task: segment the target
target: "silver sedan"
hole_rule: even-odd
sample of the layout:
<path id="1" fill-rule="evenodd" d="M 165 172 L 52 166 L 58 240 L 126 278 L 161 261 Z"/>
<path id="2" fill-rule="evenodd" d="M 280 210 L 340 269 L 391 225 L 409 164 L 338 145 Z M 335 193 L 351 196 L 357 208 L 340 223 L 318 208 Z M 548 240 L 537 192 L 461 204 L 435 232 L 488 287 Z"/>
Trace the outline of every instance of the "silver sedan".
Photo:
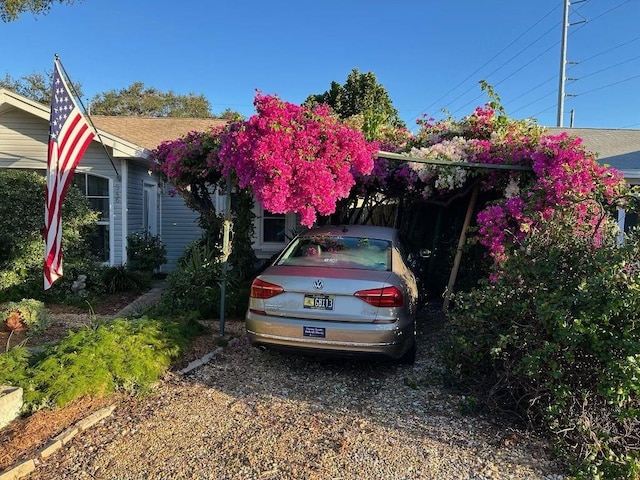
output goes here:
<path id="1" fill-rule="evenodd" d="M 418 306 L 418 290 L 415 277 L 407 265 L 407 255 L 398 230 L 386 227 L 350 225 L 312 228 L 295 237 L 272 264 L 252 282 L 249 305 L 246 317 L 246 327 L 249 340 L 253 345 L 296 350 L 307 353 L 337 355 L 369 355 L 397 359 L 404 363 L 414 363 L 416 350 L 415 335 L 415 319 Z"/>

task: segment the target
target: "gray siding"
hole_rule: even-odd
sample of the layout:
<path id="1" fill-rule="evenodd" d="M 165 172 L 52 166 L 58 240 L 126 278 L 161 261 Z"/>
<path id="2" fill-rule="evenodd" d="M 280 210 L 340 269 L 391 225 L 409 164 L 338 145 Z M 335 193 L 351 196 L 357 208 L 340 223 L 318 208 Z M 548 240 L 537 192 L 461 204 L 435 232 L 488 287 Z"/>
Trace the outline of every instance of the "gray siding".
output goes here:
<path id="1" fill-rule="evenodd" d="M 167 249 L 167 256 L 168 262 L 160 269 L 164 272 L 168 272 L 173 271 L 176 267 L 176 261 L 181 256 L 188 245 L 201 237 L 203 231 L 198 225 L 198 214 L 186 206 L 183 199 L 180 195 L 170 196 L 171 186 L 165 185 L 160 198 L 160 207 L 162 220 L 159 227 L 162 240 Z"/>
<path id="2" fill-rule="evenodd" d="M 13 168 L 34 169 L 46 171 L 48 146 L 48 131 L 49 125 L 47 121 L 20 110 L 15 109 L 4 113 L 0 117 L 0 168 Z M 122 233 L 122 208 L 121 183 L 118 179 L 114 168 L 108 158 L 102 145 L 94 141 L 87 150 L 76 169 L 77 172 L 83 172 L 109 179 L 111 192 L 110 215 L 111 258 L 114 265 L 122 263 L 123 254 Z M 120 160 L 113 160 L 120 173 L 122 166 Z"/>
<path id="3" fill-rule="evenodd" d="M 128 217 L 128 233 L 137 232 L 141 232 L 143 227 L 143 185 L 146 176 L 148 178 L 147 169 L 139 164 L 130 161 L 129 166 L 129 172 L 127 189 L 128 201 L 128 209 L 127 213 Z"/>
<path id="4" fill-rule="evenodd" d="M 2 114 L 0 125 L 0 167 L 7 168 L 25 168 L 46 169 L 48 136 L 48 122 L 20 110 L 14 109 Z"/>

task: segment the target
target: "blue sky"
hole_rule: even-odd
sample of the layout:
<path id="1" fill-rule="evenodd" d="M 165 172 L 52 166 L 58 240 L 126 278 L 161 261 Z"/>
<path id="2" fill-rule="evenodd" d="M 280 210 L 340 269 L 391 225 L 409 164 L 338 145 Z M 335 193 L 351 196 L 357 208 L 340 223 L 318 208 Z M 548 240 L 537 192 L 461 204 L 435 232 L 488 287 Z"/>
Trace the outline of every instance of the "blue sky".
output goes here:
<path id="1" fill-rule="evenodd" d="M 166 92 L 205 94 L 215 114 L 230 108 L 248 117 L 255 112 L 252 104 L 256 89 L 299 105 L 308 95 L 327 91 L 332 81 L 343 84 L 352 69 L 374 73 L 379 83 L 384 86 L 401 117 L 415 133 L 415 121 L 424 115 L 442 119 L 444 108 L 458 119 L 488 101 L 478 83 L 482 78 L 495 88 L 509 117 L 536 119 L 540 125 L 556 126 L 564 0 L 459 0 L 454 2 L 437 0 L 270 0 L 217 1 L 213 0 L 86 0 L 69 6 L 56 4 L 47 15 L 23 14 L 16 22 L 0 23 L 0 76 L 8 74 L 15 79 L 31 73 L 50 73 L 56 52 L 73 81 L 83 84 L 84 102 L 99 92 L 122 89 L 137 81 Z M 640 128 L 640 0 L 591 0 L 571 5 L 567 53 L 567 76 L 565 105 L 564 126 L 569 126 L 573 109 L 574 127 Z"/>

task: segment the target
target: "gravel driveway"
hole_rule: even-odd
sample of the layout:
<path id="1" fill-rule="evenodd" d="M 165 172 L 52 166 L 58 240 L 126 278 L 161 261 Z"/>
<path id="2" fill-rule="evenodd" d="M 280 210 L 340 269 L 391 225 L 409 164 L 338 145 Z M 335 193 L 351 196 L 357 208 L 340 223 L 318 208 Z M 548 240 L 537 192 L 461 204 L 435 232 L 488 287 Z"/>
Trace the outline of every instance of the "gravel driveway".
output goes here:
<path id="1" fill-rule="evenodd" d="M 209 363 L 185 375 L 169 374 L 148 397 L 119 406 L 104 422 L 80 434 L 58 452 L 40 463 L 30 479 L 259 479 L 535 479 L 558 480 L 563 478 L 545 443 L 521 430 L 497 425 L 482 417 L 460 413 L 466 399 L 442 387 L 443 369 L 437 358 L 438 322 L 425 320 L 420 324 L 418 360 L 413 367 L 381 362 L 317 359 L 251 348 L 244 339 L 242 322 L 228 323 L 227 333 L 237 338 Z"/>

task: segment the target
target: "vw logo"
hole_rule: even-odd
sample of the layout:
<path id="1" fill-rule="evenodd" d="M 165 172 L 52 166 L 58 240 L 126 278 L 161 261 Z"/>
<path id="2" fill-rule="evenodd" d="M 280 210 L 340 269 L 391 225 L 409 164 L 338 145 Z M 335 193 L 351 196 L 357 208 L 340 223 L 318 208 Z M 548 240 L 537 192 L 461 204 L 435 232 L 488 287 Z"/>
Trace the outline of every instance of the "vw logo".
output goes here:
<path id="1" fill-rule="evenodd" d="M 322 280 L 315 280 L 313 283 L 313 288 L 317 290 L 322 290 L 324 285 Z"/>

